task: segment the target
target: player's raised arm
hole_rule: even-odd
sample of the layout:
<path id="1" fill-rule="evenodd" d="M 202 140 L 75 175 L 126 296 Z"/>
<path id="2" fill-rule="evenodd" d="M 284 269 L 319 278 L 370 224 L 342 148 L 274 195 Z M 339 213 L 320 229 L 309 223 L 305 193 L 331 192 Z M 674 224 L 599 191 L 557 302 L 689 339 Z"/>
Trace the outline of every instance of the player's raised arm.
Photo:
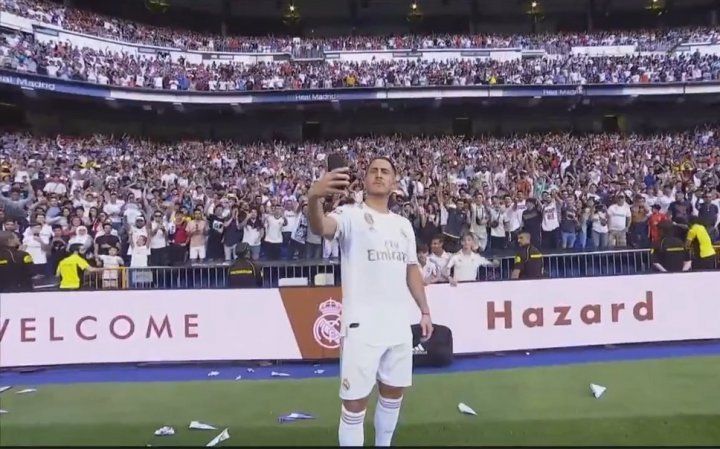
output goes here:
<path id="1" fill-rule="evenodd" d="M 349 185 L 348 167 L 343 167 L 325 173 L 320 179 L 313 183 L 308 193 L 308 220 L 309 226 L 313 233 L 320 235 L 327 239 L 333 239 L 335 235 L 338 225 L 335 219 L 324 214 L 322 199 L 327 196 L 333 194 L 343 194 Z"/>

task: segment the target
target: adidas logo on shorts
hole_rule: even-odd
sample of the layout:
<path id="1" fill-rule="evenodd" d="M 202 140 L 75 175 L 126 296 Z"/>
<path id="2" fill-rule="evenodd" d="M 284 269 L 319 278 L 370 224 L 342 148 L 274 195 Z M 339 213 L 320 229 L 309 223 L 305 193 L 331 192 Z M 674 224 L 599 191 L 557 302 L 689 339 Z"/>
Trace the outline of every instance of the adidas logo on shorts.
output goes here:
<path id="1" fill-rule="evenodd" d="M 427 350 L 424 348 L 422 344 L 418 344 L 417 346 L 413 348 L 413 355 L 423 355 L 427 354 Z"/>

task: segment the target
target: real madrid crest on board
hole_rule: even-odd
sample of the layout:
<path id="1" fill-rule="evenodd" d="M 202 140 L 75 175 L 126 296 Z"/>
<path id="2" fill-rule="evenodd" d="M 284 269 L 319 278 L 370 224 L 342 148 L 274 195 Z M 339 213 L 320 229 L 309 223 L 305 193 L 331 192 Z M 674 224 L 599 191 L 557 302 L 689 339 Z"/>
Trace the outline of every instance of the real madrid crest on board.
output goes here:
<path id="1" fill-rule="evenodd" d="M 342 303 L 331 298 L 319 304 L 318 310 L 319 315 L 313 326 L 313 336 L 316 342 L 321 346 L 328 349 L 334 349 L 340 347 L 341 335 L 341 321 Z"/>

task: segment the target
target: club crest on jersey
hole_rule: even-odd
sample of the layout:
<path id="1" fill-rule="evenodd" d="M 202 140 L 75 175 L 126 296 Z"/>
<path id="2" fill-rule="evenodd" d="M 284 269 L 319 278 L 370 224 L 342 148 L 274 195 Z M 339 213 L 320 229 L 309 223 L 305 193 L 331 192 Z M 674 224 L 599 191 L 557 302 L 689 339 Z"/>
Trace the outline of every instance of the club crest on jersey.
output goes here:
<path id="1" fill-rule="evenodd" d="M 342 310 L 342 304 L 331 298 L 319 304 L 318 310 L 320 315 L 316 320 L 313 327 L 313 335 L 316 342 L 321 346 L 328 349 L 334 349 L 340 347 L 341 335 L 341 322 L 340 317 Z"/>
<path id="2" fill-rule="evenodd" d="M 348 379 L 346 378 L 345 377 L 342 381 L 342 388 L 347 391 L 348 390 L 350 389 L 350 383 Z"/>
<path id="3" fill-rule="evenodd" d="M 370 230 L 374 230 L 374 220 L 372 215 L 368 212 L 367 211 L 364 215 L 364 218 L 367 224 L 369 225 L 370 229 Z"/>

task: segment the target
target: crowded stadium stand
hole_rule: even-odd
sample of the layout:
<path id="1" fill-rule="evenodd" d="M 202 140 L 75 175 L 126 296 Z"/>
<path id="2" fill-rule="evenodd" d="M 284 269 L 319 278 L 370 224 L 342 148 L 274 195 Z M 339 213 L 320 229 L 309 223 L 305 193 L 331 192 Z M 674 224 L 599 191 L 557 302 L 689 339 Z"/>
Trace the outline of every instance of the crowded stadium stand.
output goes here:
<path id="1" fill-rule="evenodd" d="M 334 0 L 125 0 L 0 0 L 0 444 L 205 444 L 203 431 L 183 432 L 181 420 L 210 419 L 232 429 L 237 444 L 334 444 L 335 409 L 317 402 L 320 387 L 259 392 L 246 379 L 336 376 L 341 344 L 342 282 L 350 276 L 338 239 L 313 233 L 308 216 L 309 189 L 327 172 L 332 155 L 348 162 L 351 185 L 342 193 L 322 198 L 325 215 L 365 202 L 364 174 L 375 157 L 388 157 L 397 174 L 388 209 L 411 223 L 428 301 L 438 328 L 447 326 L 446 342 L 413 342 L 416 367 L 426 364 L 449 369 L 521 368 L 511 385 L 466 373 L 452 381 L 435 371 L 416 387 L 429 406 L 415 407 L 398 441 L 409 444 L 596 444 L 657 445 L 720 444 L 717 386 L 720 292 L 720 5 L 715 0 Z M 207 415 L 187 415 L 173 387 L 100 393 L 104 386 L 32 396 L 7 395 L 5 386 L 84 382 L 205 380 L 225 380 L 206 402 L 202 382 L 187 388 L 189 404 Z M 323 414 L 299 435 L 283 418 L 266 424 L 268 409 L 285 412 L 290 400 L 294 409 Z M 476 425 L 439 417 L 457 413 L 459 400 L 485 408 Z M 549 374 L 534 366 L 599 361 L 606 363 Z M 593 402 L 606 390 L 593 382 L 611 382 L 604 404 L 585 404 L 578 393 L 590 383 Z M 674 365 L 635 359 L 704 356 Z M 247 412 L 222 404 L 241 391 Z M 155 365 L 168 363 L 208 363 L 181 371 Z M 67 366 L 67 378 L 42 367 Z M 108 408 L 83 409 L 85 397 Z M 541 396 L 529 401 L 528 384 Z M 158 404 L 174 404 L 172 414 Z"/>

